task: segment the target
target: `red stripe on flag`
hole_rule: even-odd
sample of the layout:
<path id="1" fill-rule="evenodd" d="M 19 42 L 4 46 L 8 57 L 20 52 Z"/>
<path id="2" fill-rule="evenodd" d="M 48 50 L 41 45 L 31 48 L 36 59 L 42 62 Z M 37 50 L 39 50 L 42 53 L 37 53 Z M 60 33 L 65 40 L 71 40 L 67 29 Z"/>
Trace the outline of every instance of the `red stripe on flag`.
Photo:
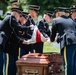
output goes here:
<path id="1" fill-rule="evenodd" d="M 41 39 L 41 32 L 38 30 L 37 29 L 36 36 L 36 42 L 42 42 Z"/>

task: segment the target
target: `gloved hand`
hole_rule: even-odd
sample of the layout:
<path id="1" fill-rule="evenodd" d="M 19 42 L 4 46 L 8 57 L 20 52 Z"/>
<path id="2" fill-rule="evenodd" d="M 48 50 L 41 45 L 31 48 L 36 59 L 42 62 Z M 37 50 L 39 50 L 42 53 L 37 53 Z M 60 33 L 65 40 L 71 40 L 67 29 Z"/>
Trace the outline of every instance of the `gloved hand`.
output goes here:
<path id="1" fill-rule="evenodd" d="M 30 25 L 30 29 L 33 30 L 34 30 L 35 26 L 34 25 Z"/>
<path id="2" fill-rule="evenodd" d="M 59 34 L 58 34 L 55 39 L 55 42 L 60 43 L 60 39 L 61 39 Z"/>
<path id="3" fill-rule="evenodd" d="M 47 43 L 51 44 L 49 43 L 51 43 L 50 38 L 47 38 Z"/>
<path id="4" fill-rule="evenodd" d="M 21 43 L 24 44 L 29 44 L 29 41 L 27 40 L 25 40 Z"/>

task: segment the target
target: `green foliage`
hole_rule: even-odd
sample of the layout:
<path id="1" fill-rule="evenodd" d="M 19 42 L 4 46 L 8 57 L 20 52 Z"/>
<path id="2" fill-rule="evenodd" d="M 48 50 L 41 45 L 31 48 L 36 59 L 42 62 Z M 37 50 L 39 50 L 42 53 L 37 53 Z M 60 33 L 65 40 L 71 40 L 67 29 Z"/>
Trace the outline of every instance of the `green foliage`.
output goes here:
<path id="1" fill-rule="evenodd" d="M 40 12 L 42 13 L 44 10 L 53 10 L 54 7 L 70 7 L 74 1 L 75 0 L 68 0 L 70 1 L 66 0 L 26 0 L 27 5 L 28 4 L 32 4 L 41 6 Z"/>
<path id="2" fill-rule="evenodd" d="M 6 17 L 3 15 L 1 17 L 0 15 L 0 20 L 2 20 Z"/>
<path id="3" fill-rule="evenodd" d="M 28 10 L 28 6 L 26 2 L 26 0 L 20 0 L 20 7 L 21 7 L 25 10 L 23 11 L 27 11 Z"/>
<path id="4" fill-rule="evenodd" d="M 28 5 L 31 4 L 38 5 L 42 8 L 40 8 L 40 13 L 43 13 L 44 10 L 53 10 L 54 7 L 69 7 L 74 3 L 76 3 L 76 0 L 20 0 L 20 4 L 22 8 L 26 11 L 28 10 Z M 8 6 L 11 6 L 10 1 L 12 0 L 0 0 L 0 9 L 3 9 L 5 13 L 6 10 L 10 10 Z"/>
<path id="5" fill-rule="evenodd" d="M 0 0 L 0 10 L 3 10 L 5 12 L 7 9 L 7 5 L 8 5 L 4 0 Z"/>

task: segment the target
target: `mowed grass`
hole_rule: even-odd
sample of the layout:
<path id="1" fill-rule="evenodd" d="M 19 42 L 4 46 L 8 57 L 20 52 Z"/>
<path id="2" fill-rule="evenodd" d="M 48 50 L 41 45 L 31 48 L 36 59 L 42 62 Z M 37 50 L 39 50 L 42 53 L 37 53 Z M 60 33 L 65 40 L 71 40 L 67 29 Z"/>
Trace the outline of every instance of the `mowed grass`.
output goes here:
<path id="1" fill-rule="evenodd" d="M 48 44 L 47 42 L 44 43 L 43 52 L 55 52 L 60 53 L 60 49 L 57 47 L 58 48 L 54 47 L 54 44 L 52 43 Z"/>
<path id="2" fill-rule="evenodd" d="M 56 46 L 55 48 L 53 43 L 49 44 L 48 43 L 44 43 L 43 53 L 44 52 L 45 53 L 49 53 L 47 52 L 52 53 L 60 53 L 60 48 L 59 48 Z M 62 64 L 61 68 L 63 72 L 62 74 L 55 74 L 58 75 L 64 75 L 64 68 Z M 52 75 L 54 75 L 53 73 Z M 57 48 L 56 49 L 56 47 L 57 47 Z"/>

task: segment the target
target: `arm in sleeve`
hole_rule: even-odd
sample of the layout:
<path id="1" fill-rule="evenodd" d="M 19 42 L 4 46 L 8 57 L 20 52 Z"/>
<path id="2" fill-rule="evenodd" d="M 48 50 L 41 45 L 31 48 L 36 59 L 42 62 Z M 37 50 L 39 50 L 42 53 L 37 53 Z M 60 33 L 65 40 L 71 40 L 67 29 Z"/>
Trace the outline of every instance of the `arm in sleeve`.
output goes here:
<path id="1" fill-rule="evenodd" d="M 40 22 L 37 22 L 38 30 L 39 28 L 40 32 L 44 32 L 45 31 L 43 22 L 42 21 L 38 21 Z"/>
<path id="2" fill-rule="evenodd" d="M 20 23 L 16 21 L 17 20 L 13 17 L 11 17 L 11 27 L 17 29 L 18 30 L 25 31 L 25 30 L 30 28 L 30 26 L 24 26 L 20 25 Z"/>
<path id="3" fill-rule="evenodd" d="M 57 31 L 57 26 L 55 21 L 53 21 L 52 24 L 52 33 L 50 38 L 51 40 L 52 43 L 55 39 Z"/>

